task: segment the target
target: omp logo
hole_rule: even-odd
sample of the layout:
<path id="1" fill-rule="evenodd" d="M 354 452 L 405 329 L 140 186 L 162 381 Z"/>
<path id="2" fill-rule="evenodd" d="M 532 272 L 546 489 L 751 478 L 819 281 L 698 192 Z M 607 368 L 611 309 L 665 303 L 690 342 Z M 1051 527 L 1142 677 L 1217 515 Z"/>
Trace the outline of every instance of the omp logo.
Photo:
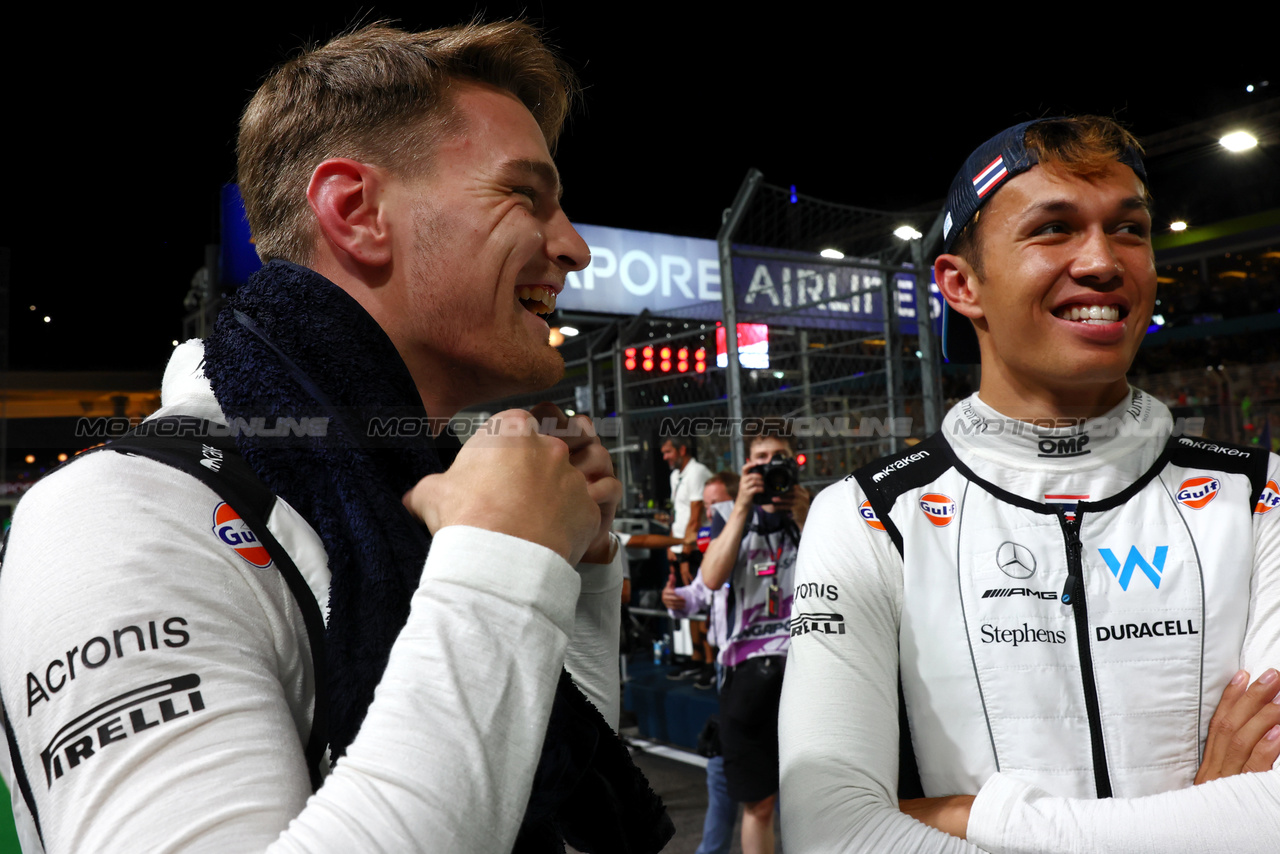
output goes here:
<path id="1" fill-rule="evenodd" d="M 1218 493 L 1220 486 L 1219 481 L 1215 478 L 1207 476 L 1201 476 L 1188 479 L 1182 482 L 1177 491 L 1176 498 L 1178 502 L 1193 509 L 1200 509 L 1207 505 Z"/>
<path id="2" fill-rule="evenodd" d="M 1099 551 L 1108 568 L 1120 585 L 1123 591 L 1127 591 L 1135 570 L 1140 570 L 1151 582 L 1155 588 L 1159 589 L 1166 561 L 1168 546 L 1157 546 L 1152 561 L 1148 562 L 1136 546 L 1131 546 L 1123 564 L 1110 549 L 1102 548 Z"/>
<path id="3" fill-rule="evenodd" d="M 1277 506 L 1280 506 L 1280 488 L 1275 480 L 1269 480 L 1260 496 L 1258 502 L 1255 507 L 1255 513 L 1260 514 L 1268 512 Z"/>
<path id="4" fill-rule="evenodd" d="M 146 730 L 188 715 L 202 711 L 205 707 L 201 692 L 195 689 L 200 685 L 200 677 L 193 673 L 157 682 L 125 692 L 94 707 L 75 718 L 59 729 L 41 754 L 41 758 L 48 786 L 110 745 L 141 733 Z"/>
<path id="5" fill-rule="evenodd" d="M 1035 557 L 1028 548 L 1020 544 L 1005 540 L 998 548 L 996 557 L 997 563 L 1002 572 L 1012 578 L 1019 579 L 1027 578 L 1034 574 L 1037 565 Z"/>
<path id="6" fill-rule="evenodd" d="M 878 518 L 874 510 L 871 506 L 869 500 L 866 500 L 860 505 L 859 512 L 864 521 L 872 528 L 881 531 L 887 530 L 884 525 Z"/>
<path id="7" fill-rule="evenodd" d="M 938 493 L 929 493 L 922 496 L 920 503 L 921 510 L 932 524 L 938 527 L 948 526 L 956 514 L 956 504 L 949 496 Z"/>
<path id="8" fill-rule="evenodd" d="M 1075 436 L 1057 439 L 1047 438 L 1038 441 L 1039 457 L 1072 457 L 1092 453 L 1085 447 L 1089 442 L 1089 437 L 1086 433 Z"/>
<path id="9" fill-rule="evenodd" d="M 246 561 L 257 568 L 267 568 L 272 564 L 272 560 L 265 547 L 260 544 L 256 537 L 236 511 L 224 501 L 215 506 L 213 517 L 213 531 L 221 541 L 230 546 Z"/>

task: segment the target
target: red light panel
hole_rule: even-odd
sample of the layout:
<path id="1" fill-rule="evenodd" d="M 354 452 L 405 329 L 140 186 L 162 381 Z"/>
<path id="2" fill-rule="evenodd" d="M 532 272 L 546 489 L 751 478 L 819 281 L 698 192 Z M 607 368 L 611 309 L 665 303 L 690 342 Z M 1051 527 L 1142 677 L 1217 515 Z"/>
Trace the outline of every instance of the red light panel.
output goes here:
<path id="1" fill-rule="evenodd" d="M 660 352 L 661 359 L 671 359 L 671 349 L 668 347 L 663 347 Z"/>
<path id="2" fill-rule="evenodd" d="M 695 373 L 704 373 L 706 369 L 704 362 L 697 362 L 695 365 Z"/>
<path id="3" fill-rule="evenodd" d="M 677 363 L 677 370 L 682 373 L 688 371 L 689 367 L 688 362 L 684 360 L 682 360 Z"/>
<path id="4" fill-rule="evenodd" d="M 627 358 L 625 361 L 625 366 L 627 370 L 635 370 L 637 363 L 635 358 Z"/>
<path id="5" fill-rule="evenodd" d="M 642 366 L 645 371 L 651 371 L 654 364 L 652 359 L 647 358 L 643 361 Z"/>
<path id="6" fill-rule="evenodd" d="M 669 372 L 671 368 L 671 362 L 667 359 L 663 359 L 660 364 L 660 369 L 664 372 Z"/>
<path id="7" fill-rule="evenodd" d="M 706 352 L 705 348 L 698 348 L 695 352 L 695 359 L 698 361 L 705 361 L 706 356 Z"/>
<path id="8" fill-rule="evenodd" d="M 625 349 L 625 356 L 628 358 L 635 358 L 637 352 L 635 347 Z"/>
<path id="9" fill-rule="evenodd" d="M 678 358 L 681 360 L 688 360 L 688 348 L 680 348 L 677 353 Z"/>
<path id="10" fill-rule="evenodd" d="M 651 359 L 654 354 L 653 348 L 650 346 L 646 346 L 642 352 L 645 359 Z"/>
<path id="11" fill-rule="evenodd" d="M 795 458 L 797 465 L 802 467 L 806 464 L 807 460 L 807 455 L 803 453 L 798 453 Z"/>

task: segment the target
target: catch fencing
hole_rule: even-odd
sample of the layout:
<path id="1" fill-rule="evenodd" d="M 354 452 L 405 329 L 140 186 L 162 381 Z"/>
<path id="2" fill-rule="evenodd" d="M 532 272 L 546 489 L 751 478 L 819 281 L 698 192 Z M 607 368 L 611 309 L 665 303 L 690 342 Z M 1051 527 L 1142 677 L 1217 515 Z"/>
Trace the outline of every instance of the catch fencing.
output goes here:
<path id="1" fill-rule="evenodd" d="M 759 172 L 751 170 L 726 215 L 717 242 L 720 255 L 720 297 L 670 311 L 611 320 L 562 344 L 567 376 L 552 390 L 505 400 L 500 405 L 526 407 L 541 399 L 594 417 L 625 486 L 624 512 L 638 516 L 663 507 L 669 487 L 658 449 L 667 436 L 693 437 L 698 459 L 714 470 L 739 471 L 745 458 L 744 441 L 787 418 L 807 459 L 800 478 L 814 491 L 879 456 L 899 449 L 936 429 L 943 410 L 936 323 L 942 305 L 935 289 L 931 294 L 925 244 L 937 243 L 937 212 L 889 213 L 827 202 L 764 183 Z M 909 225 L 924 239 L 901 239 L 893 231 Z"/>

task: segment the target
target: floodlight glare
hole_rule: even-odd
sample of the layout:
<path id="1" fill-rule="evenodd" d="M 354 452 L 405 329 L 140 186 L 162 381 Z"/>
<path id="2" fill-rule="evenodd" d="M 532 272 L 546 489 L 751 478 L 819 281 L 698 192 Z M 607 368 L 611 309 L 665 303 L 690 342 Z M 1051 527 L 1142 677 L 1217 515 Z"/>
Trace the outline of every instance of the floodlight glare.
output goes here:
<path id="1" fill-rule="evenodd" d="M 1244 131 L 1237 131 L 1226 135 L 1219 140 L 1220 144 L 1224 147 L 1233 152 L 1240 152 L 1253 148 L 1257 146 L 1257 139 L 1250 134 Z"/>
<path id="2" fill-rule="evenodd" d="M 894 235 L 903 240 L 912 240 L 919 239 L 924 235 L 909 225 L 903 225 L 894 230 Z"/>
<path id="3" fill-rule="evenodd" d="M 580 331 L 576 328 L 571 326 L 563 326 L 559 327 L 561 334 L 567 337 L 572 337 L 578 335 Z"/>
<path id="4" fill-rule="evenodd" d="M 836 249 L 832 248 L 828 248 L 821 250 L 820 255 L 825 258 L 837 260 L 845 258 L 844 253 L 843 253 Z"/>
<path id="5" fill-rule="evenodd" d="M 1171 231 L 1178 232 L 1184 231 L 1188 227 L 1186 222 L 1179 220 L 1171 223 L 1169 227 Z"/>

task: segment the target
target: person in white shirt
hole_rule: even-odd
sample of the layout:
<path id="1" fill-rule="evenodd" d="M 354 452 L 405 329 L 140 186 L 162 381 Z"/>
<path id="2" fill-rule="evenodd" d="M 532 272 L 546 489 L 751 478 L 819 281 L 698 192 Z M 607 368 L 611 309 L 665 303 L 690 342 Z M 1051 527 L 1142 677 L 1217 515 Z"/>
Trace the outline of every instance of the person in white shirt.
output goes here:
<path id="1" fill-rule="evenodd" d="M 726 625 L 718 659 L 725 672 L 720 694 L 721 738 L 729 796 L 743 804 L 742 845 L 745 854 L 772 854 L 774 847 L 773 823 L 779 783 L 777 711 L 789 647 L 795 561 L 809 506 L 809 492 L 798 483 L 794 441 L 789 435 L 768 434 L 751 437 L 735 500 L 727 512 L 718 512 L 712 519 L 711 537 L 700 574 L 707 589 L 718 592 L 728 586 Z"/>
<path id="2" fill-rule="evenodd" d="M 692 440 L 684 437 L 669 437 L 660 446 L 661 455 L 670 467 L 670 488 L 673 514 L 670 533 L 684 542 L 668 549 L 670 568 L 678 573 L 683 585 L 691 584 L 698 570 L 701 554 L 693 544 L 704 515 L 703 489 L 712 472 L 695 458 Z M 677 679 L 697 677 L 704 678 L 712 668 L 712 655 L 704 624 L 681 621 L 677 626 L 675 644 L 678 652 L 690 651 L 691 666 L 675 668 L 668 678 Z"/>
<path id="3" fill-rule="evenodd" d="M 1127 383 L 1125 376 L 1147 329 L 1156 298 L 1150 201 L 1138 142 L 1109 118 L 1033 120 L 1005 130 L 974 151 L 952 184 L 935 275 L 945 300 L 944 347 L 950 360 L 982 362 L 980 390 L 951 410 L 938 434 L 824 489 L 814 503 L 798 557 L 792 643 L 780 716 L 784 845 L 791 853 L 848 851 L 920 852 L 1271 851 L 1280 830 L 1280 702 L 1280 511 L 1280 458 L 1266 452 L 1178 435 L 1166 407 Z"/>

